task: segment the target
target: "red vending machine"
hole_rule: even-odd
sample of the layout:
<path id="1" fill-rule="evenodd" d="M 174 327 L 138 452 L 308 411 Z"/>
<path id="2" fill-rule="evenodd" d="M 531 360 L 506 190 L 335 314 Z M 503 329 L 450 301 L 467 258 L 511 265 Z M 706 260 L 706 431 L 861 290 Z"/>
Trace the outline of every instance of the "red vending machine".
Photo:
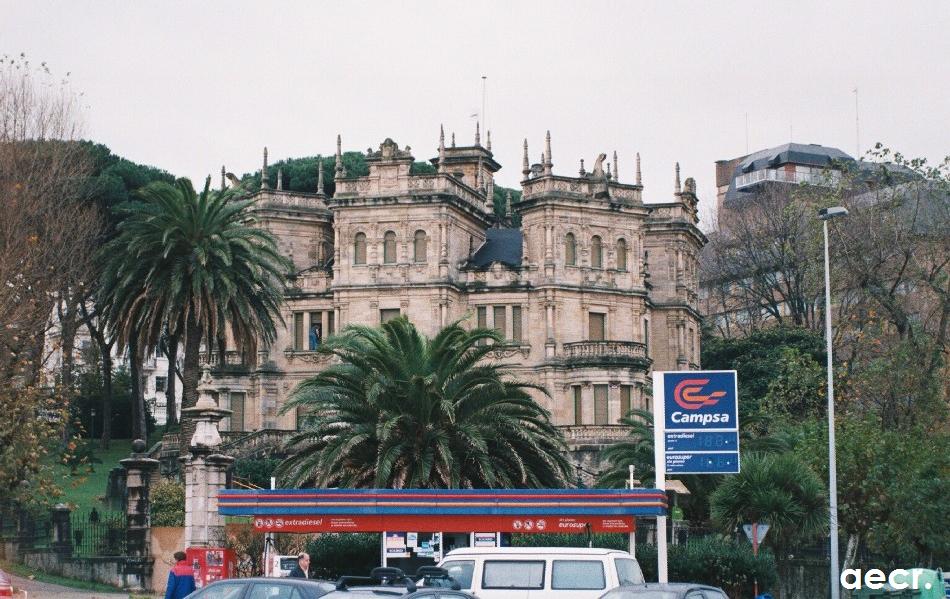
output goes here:
<path id="1" fill-rule="evenodd" d="M 187 559 L 194 569 L 195 573 L 195 583 L 197 588 L 202 588 L 206 585 L 215 581 L 234 577 L 236 569 L 236 558 L 233 550 L 219 547 L 191 547 L 186 550 Z"/>

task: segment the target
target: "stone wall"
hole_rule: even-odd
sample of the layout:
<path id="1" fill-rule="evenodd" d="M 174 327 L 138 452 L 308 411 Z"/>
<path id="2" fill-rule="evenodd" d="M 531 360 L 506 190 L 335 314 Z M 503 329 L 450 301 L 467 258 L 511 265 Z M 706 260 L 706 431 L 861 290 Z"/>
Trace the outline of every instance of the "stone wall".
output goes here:
<path id="1" fill-rule="evenodd" d="M 152 527 L 151 532 L 151 540 L 150 555 L 154 558 L 153 571 L 151 581 L 152 592 L 164 593 L 169 572 L 175 563 L 173 555 L 176 551 L 185 551 L 185 527 Z"/>
<path id="2" fill-rule="evenodd" d="M 124 573 L 126 558 L 122 556 L 108 557 L 66 557 L 50 550 L 23 550 L 20 555 L 21 561 L 26 566 L 45 572 L 69 578 L 101 583 L 121 588 L 126 588 L 137 585 L 137 576 L 130 582 Z"/>

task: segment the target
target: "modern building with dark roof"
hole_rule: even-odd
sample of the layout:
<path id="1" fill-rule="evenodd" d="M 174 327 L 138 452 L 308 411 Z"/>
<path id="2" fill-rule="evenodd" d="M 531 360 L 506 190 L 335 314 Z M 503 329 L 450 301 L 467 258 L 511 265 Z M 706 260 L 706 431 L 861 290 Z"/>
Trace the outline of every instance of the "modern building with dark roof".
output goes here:
<path id="1" fill-rule="evenodd" d="M 787 143 L 776 147 L 758 151 L 745 156 L 716 162 L 717 208 L 720 216 L 733 205 L 767 186 L 800 184 L 823 185 L 837 182 L 841 166 L 847 163 L 855 164 L 855 159 L 839 149 L 815 144 Z"/>

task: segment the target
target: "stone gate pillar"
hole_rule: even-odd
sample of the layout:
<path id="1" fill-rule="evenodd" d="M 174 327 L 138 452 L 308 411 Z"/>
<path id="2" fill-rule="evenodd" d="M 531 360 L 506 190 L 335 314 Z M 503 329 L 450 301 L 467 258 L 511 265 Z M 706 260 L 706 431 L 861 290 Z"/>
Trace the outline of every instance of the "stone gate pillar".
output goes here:
<path id="1" fill-rule="evenodd" d="M 224 518 L 218 512 L 218 492 L 226 487 L 228 470 L 235 459 L 216 452 L 222 442 L 216 424 L 232 411 L 218 407 L 212 396 L 213 387 L 209 369 L 206 365 L 198 389 L 199 397 L 195 407 L 183 409 L 196 423 L 195 432 L 190 442 L 189 454 L 182 457 L 185 480 L 185 542 L 187 547 L 220 546 L 224 540 Z"/>
<path id="2" fill-rule="evenodd" d="M 150 589 L 149 581 L 152 571 L 153 560 L 150 556 L 150 508 L 149 491 L 152 474 L 159 466 L 158 460 L 147 457 L 145 440 L 137 439 L 133 443 L 133 452 L 130 457 L 119 461 L 126 472 L 126 519 L 127 523 L 126 538 L 126 563 L 123 573 L 125 577 L 125 588 L 146 590 Z"/>
<path id="3" fill-rule="evenodd" d="M 70 508 L 66 504 L 60 503 L 51 508 L 51 517 L 53 529 L 53 541 L 52 546 L 55 552 L 68 556 L 73 553 L 73 547 L 70 516 L 71 512 Z"/>

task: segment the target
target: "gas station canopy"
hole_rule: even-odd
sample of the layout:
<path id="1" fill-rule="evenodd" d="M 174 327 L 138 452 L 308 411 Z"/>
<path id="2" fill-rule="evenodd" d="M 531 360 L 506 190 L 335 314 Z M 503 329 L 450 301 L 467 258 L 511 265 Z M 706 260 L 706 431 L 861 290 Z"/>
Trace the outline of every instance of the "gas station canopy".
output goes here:
<path id="1" fill-rule="evenodd" d="M 635 530 L 634 517 L 653 517 L 666 514 L 666 494 L 658 489 L 561 489 L 557 490 L 423 489 L 294 489 L 259 490 L 227 489 L 218 493 L 218 507 L 220 514 L 230 516 L 252 516 L 255 530 L 266 532 L 376 532 L 391 530 L 410 530 L 422 532 L 435 532 L 449 530 L 494 530 L 500 532 L 541 533 L 546 532 L 608 532 L 629 533 Z"/>

